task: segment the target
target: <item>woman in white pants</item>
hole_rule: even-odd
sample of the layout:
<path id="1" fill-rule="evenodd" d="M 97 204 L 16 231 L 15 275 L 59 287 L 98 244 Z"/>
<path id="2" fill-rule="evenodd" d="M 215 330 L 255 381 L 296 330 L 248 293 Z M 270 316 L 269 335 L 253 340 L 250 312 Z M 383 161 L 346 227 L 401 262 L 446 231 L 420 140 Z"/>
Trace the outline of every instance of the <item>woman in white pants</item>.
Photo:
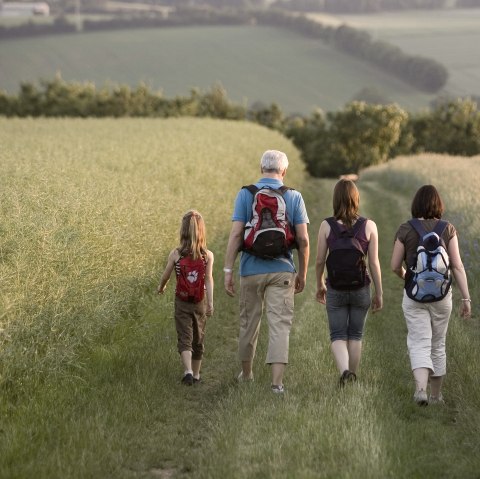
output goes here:
<path id="1" fill-rule="evenodd" d="M 404 288 L 402 307 L 408 331 L 407 342 L 411 365 L 416 385 L 414 399 L 417 404 L 422 405 L 444 402 L 441 389 L 446 372 L 446 361 L 445 342 L 448 324 L 452 309 L 452 293 L 451 288 L 443 299 L 430 302 L 420 302 L 410 298 Z M 406 222 L 400 226 L 396 234 L 391 263 L 391 268 L 400 278 L 406 280 L 406 287 L 411 279 L 410 273 L 415 262 L 419 240 L 419 235 L 410 223 Z M 460 313 L 463 318 L 471 317 L 471 302 L 465 270 L 461 259 L 455 227 L 448 222 L 441 236 L 448 254 L 450 267 L 461 295 L 460 300 Z M 415 194 L 411 208 L 412 218 L 418 218 L 426 232 L 432 232 L 444 213 L 444 205 L 436 188 L 431 185 L 424 185 Z M 430 378 L 430 396 L 427 395 L 427 386 Z"/>

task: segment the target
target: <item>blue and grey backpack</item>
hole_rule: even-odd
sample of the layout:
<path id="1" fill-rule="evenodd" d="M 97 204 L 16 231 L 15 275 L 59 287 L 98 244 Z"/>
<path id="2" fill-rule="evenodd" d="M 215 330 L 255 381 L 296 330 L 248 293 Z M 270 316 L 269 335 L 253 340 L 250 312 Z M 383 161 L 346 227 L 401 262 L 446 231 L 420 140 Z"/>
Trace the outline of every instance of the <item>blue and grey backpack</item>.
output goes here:
<path id="1" fill-rule="evenodd" d="M 408 297 L 416 301 L 424 303 L 439 301 L 443 299 L 449 291 L 452 281 L 448 253 L 447 255 L 446 246 L 442 238 L 443 233 L 448 224 L 446 221 L 439 220 L 432 232 L 427 233 L 421 221 L 415 218 L 408 221 L 415 230 L 419 236 L 419 243 L 417 248 L 415 260 L 412 267 L 408 270 L 405 280 L 405 289 Z"/>

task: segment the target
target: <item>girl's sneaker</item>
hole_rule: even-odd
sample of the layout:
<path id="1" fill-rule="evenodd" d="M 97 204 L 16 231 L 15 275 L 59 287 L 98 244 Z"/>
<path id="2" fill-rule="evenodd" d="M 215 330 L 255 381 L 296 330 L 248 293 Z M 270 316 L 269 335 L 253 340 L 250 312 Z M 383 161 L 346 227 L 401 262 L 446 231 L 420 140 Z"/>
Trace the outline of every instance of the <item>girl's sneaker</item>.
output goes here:
<path id="1" fill-rule="evenodd" d="M 192 386 L 194 382 L 193 374 L 188 373 L 186 374 L 185 374 L 181 381 L 183 385 Z"/>
<path id="2" fill-rule="evenodd" d="M 344 387 L 348 382 L 354 382 L 358 379 L 355 373 L 351 371 L 347 370 L 345 370 L 342 374 L 339 380 L 339 383 L 340 387 Z"/>
<path id="3" fill-rule="evenodd" d="M 271 389 L 274 394 L 283 394 L 284 392 L 284 386 L 282 385 L 273 385 L 272 384 Z"/>

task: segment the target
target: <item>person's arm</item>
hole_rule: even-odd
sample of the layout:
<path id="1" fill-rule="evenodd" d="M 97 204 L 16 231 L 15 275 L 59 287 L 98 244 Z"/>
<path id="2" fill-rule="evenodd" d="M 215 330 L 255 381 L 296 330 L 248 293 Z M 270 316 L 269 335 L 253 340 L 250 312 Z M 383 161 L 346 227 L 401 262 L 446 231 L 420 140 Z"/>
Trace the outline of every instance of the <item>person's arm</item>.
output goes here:
<path id="1" fill-rule="evenodd" d="M 230 296 L 234 296 L 235 292 L 233 270 L 236 258 L 243 241 L 243 236 L 245 227 L 245 223 L 240 221 L 233 221 L 231 230 L 227 246 L 227 250 L 225 255 L 224 270 L 224 284 L 226 292 Z"/>
<path id="2" fill-rule="evenodd" d="M 372 299 L 372 314 L 382 309 L 383 305 L 383 293 L 380 262 L 378 256 L 378 232 L 376 224 L 371 220 L 367 220 L 366 231 L 367 238 L 369 238 L 368 255 L 369 270 L 371 275 L 375 290 L 375 293 Z"/>
<path id="3" fill-rule="evenodd" d="M 305 287 L 308 267 L 309 253 L 309 244 L 308 227 L 307 223 L 303 223 L 295 225 L 296 239 L 298 247 L 298 262 L 299 260 L 298 270 L 295 281 L 295 294 L 302 292 Z"/>
<path id="4" fill-rule="evenodd" d="M 327 290 L 324 276 L 325 264 L 328 250 L 327 239 L 330 232 L 330 227 L 327 221 L 322 221 L 319 230 L 317 242 L 316 271 L 316 284 L 317 282 L 316 300 L 322 304 L 326 304 L 326 290 Z"/>
<path id="5" fill-rule="evenodd" d="M 207 306 L 206 315 L 211 316 L 214 310 L 213 295 L 214 288 L 213 271 L 214 256 L 211 251 L 207 251 L 207 261 L 205 277 L 205 281 L 207 300 Z"/>
<path id="6" fill-rule="evenodd" d="M 406 270 L 403 265 L 403 261 L 405 254 L 405 247 L 403 243 L 397 238 L 395 241 L 391 259 L 391 268 L 394 273 L 403 280 L 405 279 Z"/>
<path id="7" fill-rule="evenodd" d="M 161 277 L 159 285 L 157 289 L 158 294 L 163 294 L 166 288 L 166 286 L 170 279 L 172 272 L 174 268 L 175 262 L 178 258 L 178 253 L 176 249 L 175 249 L 170 252 L 165 269 Z"/>
<path id="8" fill-rule="evenodd" d="M 455 234 L 450 240 L 447 248 L 450 262 L 450 266 L 456 282 L 461 294 L 461 298 L 460 315 L 465 318 L 469 318 L 471 315 L 471 304 L 467 278 L 463 263 L 461 259 L 458 242 L 458 238 Z"/>

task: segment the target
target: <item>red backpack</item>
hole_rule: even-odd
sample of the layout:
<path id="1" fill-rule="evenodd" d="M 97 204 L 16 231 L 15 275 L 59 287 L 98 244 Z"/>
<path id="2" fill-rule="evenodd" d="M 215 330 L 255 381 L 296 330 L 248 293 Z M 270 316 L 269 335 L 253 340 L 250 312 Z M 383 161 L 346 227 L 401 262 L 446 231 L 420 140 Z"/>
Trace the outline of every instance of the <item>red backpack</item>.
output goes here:
<path id="1" fill-rule="evenodd" d="M 296 247 L 294 230 L 289 221 L 287 215 L 286 203 L 283 197 L 284 193 L 291 188 L 284 186 L 276 189 L 266 186 L 259 188 L 254 185 L 251 185 L 242 187 L 249 190 L 254 195 L 252 207 L 252 217 L 245 227 L 244 240 L 242 250 L 255 256 L 265 259 L 272 259 L 287 255 L 290 249 Z"/>
<path id="2" fill-rule="evenodd" d="M 203 300 L 205 291 L 206 258 L 203 256 L 195 260 L 189 255 L 185 256 L 181 255 L 175 266 L 177 280 L 175 293 L 178 298 L 183 301 L 197 303 Z"/>

